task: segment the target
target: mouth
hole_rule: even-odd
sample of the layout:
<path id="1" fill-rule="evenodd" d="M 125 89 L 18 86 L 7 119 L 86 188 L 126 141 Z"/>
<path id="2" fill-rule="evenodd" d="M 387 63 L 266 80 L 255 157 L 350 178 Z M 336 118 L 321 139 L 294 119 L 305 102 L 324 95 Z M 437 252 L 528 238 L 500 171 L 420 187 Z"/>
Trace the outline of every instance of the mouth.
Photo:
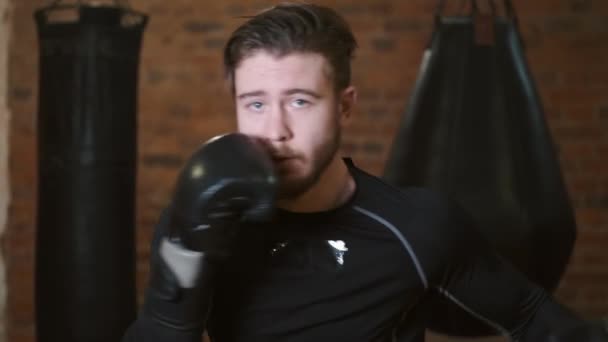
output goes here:
<path id="1" fill-rule="evenodd" d="M 274 163 L 282 163 L 289 160 L 293 159 L 295 157 L 289 156 L 273 156 L 272 159 Z"/>
<path id="2" fill-rule="evenodd" d="M 275 166 L 280 167 L 286 166 L 290 164 L 292 161 L 296 159 L 294 156 L 280 155 L 274 155 L 276 156 L 272 156 L 272 160 L 275 165 Z"/>

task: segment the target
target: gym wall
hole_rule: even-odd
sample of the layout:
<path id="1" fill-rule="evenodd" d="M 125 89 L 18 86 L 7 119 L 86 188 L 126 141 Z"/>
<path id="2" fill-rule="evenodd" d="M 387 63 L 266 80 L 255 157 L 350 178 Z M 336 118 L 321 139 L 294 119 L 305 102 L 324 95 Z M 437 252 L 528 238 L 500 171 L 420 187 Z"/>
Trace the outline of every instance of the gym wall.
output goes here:
<path id="1" fill-rule="evenodd" d="M 7 213 L 8 204 L 10 199 L 8 164 L 9 126 L 10 114 L 7 104 L 9 43 L 11 18 L 8 0 L 0 0 L 0 238 L 4 235 L 6 229 Z M 0 342 L 6 341 L 5 324 L 6 290 L 7 292 L 6 280 L 5 255 L 0 252 Z"/>
<path id="2" fill-rule="evenodd" d="M 608 316 L 608 161 L 608 0 L 515 0 L 530 67 L 538 85 L 549 125 L 557 146 L 565 178 L 576 212 L 579 234 L 571 262 L 556 294 L 560 301 L 587 317 Z M 230 97 L 223 81 L 221 50 L 229 34 L 242 20 L 239 16 L 252 14 L 273 3 L 269 1 L 207 0 L 130 0 L 132 7 L 150 15 L 150 23 L 145 33 L 140 71 L 137 202 L 138 282 L 140 299 L 147 274 L 148 245 L 153 225 L 169 197 L 177 171 L 185 160 L 200 143 L 217 134 L 232 130 L 235 122 Z M 6 315 L 0 315 L 0 333 L 5 325 L 9 342 L 31 342 L 35 340 L 33 295 L 36 181 L 36 138 L 38 50 L 32 11 L 51 2 L 40 0 L 0 0 L 0 232 L 3 228 L 6 203 L 10 199 L 5 233 L 2 238 L 2 253 L 7 266 L 6 280 L 0 263 L 0 312 L 3 306 L 3 288 L 8 288 Z M 317 2 L 333 6 L 350 21 L 360 44 L 354 64 L 354 82 L 359 88 L 360 104 L 351 127 L 347 130 L 342 151 L 353 157 L 359 166 L 375 174 L 381 173 L 417 73 L 423 50 L 432 30 L 432 15 L 437 1 L 424 0 L 323 0 Z M 3 105 L 6 93 L 12 120 Z M 9 58 L 7 75 L 3 60 Z M 9 159 L 8 184 L 5 166 Z M 5 10 L 10 3 L 12 11 Z"/>

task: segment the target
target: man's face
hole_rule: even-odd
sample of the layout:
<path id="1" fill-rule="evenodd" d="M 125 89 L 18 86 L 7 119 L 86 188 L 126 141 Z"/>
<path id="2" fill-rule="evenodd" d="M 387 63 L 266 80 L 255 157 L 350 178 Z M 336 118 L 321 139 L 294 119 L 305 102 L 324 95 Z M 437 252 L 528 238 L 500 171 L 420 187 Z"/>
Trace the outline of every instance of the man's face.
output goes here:
<path id="1" fill-rule="evenodd" d="M 315 53 L 293 53 L 280 57 L 264 51 L 259 51 L 241 61 L 234 74 L 234 83 L 238 130 L 242 133 L 263 138 L 269 145 L 280 181 L 279 198 L 293 198 L 303 193 L 316 183 L 320 176 L 335 156 L 340 144 L 341 129 L 350 113 L 355 96 L 354 88 L 350 87 L 337 95 L 334 89 L 330 65 L 322 55 Z"/>

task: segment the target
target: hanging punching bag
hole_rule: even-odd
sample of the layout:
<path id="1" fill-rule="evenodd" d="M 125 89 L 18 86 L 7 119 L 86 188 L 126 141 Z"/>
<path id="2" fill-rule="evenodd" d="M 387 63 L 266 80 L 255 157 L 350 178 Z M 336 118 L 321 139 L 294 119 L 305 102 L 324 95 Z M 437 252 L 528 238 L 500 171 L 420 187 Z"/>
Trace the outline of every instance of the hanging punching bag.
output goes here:
<path id="1" fill-rule="evenodd" d="M 506 16 L 497 16 L 495 4 L 491 3 L 492 14 L 480 13 L 476 4 L 472 5 L 472 14 L 465 16 L 442 16 L 442 0 L 439 4 L 435 30 L 424 54 L 420 71 L 386 165 L 384 179 L 400 187 L 421 186 L 433 188 L 455 199 L 475 218 L 480 228 L 497 250 L 533 281 L 552 292 L 558 284 L 571 254 L 576 234 L 575 219 L 543 113 L 541 102 L 527 64 L 512 4 L 505 0 Z M 494 331 L 445 299 L 439 299 L 441 309 L 432 313 L 431 328 L 439 332 L 459 336 L 477 336 L 494 335 Z"/>
<path id="2" fill-rule="evenodd" d="M 147 18 L 126 8 L 106 6 L 102 7 L 60 5 L 56 3 L 35 12 L 39 41 L 38 165 L 38 190 L 35 285 L 37 340 L 41 342 L 99 342 L 118 341 L 136 314 L 135 280 L 134 221 L 136 142 L 136 96 L 140 42 Z"/>

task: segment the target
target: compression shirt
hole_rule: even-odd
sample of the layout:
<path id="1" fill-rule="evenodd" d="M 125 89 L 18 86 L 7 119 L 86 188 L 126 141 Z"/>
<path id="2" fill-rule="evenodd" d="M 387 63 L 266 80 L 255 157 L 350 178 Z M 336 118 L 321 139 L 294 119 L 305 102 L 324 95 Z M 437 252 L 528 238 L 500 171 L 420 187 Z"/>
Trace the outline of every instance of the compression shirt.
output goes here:
<path id="1" fill-rule="evenodd" d="M 254 341 L 280 341 L 301 342 L 330 340 L 351 341 L 422 341 L 430 311 L 426 306 L 435 295 L 444 296 L 500 332 L 518 339 L 546 295 L 541 289 L 530 284 L 497 256 L 474 227 L 471 220 L 461 209 L 428 190 L 414 189 L 400 190 L 357 168 L 347 160 L 357 188 L 349 202 L 339 208 L 325 212 L 306 214 L 279 211 L 273 224 L 255 229 L 254 234 L 247 234 L 238 252 L 223 271 L 208 329 L 213 341 L 221 342 Z"/>
<path id="2" fill-rule="evenodd" d="M 206 327 L 213 342 L 285 341 L 294 342 L 327 341 L 381 341 L 422 342 L 428 322 L 433 320 L 434 298 L 440 295 L 500 333 L 516 341 L 542 341 L 538 337 L 560 318 L 567 317 L 542 288 L 531 283 L 494 252 L 475 226 L 470 216 L 454 202 L 429 190 L 417 188 L 399 189 L 358 168 L 346 159 L 356 185 L 355 193 L 347 203 L 334 210 L 314 213 L 296 213 L 279 210 L 274 220 L 268 224 L 244 227 L 235 253 L 222 268 L 214 295 L 214 304 Z M 146 330 L 154 331 L 153 324 L 140 317 L 131 328 L 142 341 L 164 341 Z M 190 336 L 172 338 L 176 342 L 196 341 Z"/>

